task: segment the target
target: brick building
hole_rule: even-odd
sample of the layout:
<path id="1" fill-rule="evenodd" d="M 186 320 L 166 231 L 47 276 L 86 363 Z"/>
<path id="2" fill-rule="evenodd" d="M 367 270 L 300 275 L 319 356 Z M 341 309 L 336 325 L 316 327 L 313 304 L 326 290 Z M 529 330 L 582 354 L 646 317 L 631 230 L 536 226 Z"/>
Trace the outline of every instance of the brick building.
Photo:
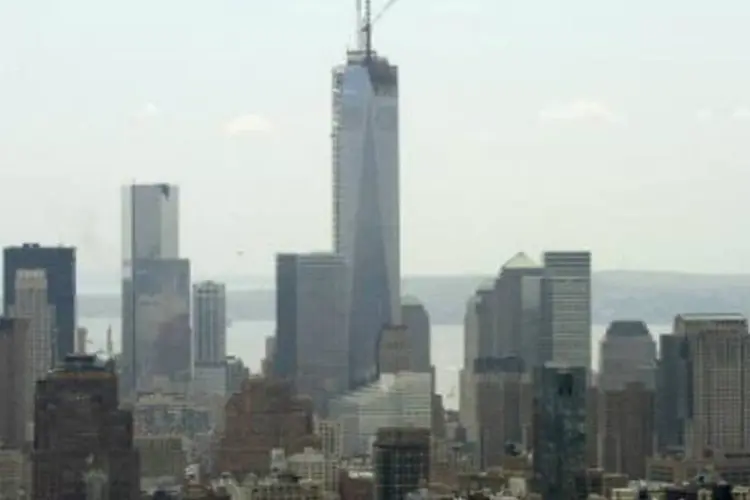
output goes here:
<path id="1" fill-rule="evenodd" d="M 288 456 L 301 452 L 307 447 L 319 447 L 319 440 L 314 433 L 312 401 L 308 398 L 295 395 L 292 385 L 289 381 L 258 377 L 254 377 L 245 381 L 239 392 L 232 395 L 226 406 L 226 418 L 223 436 L 220 439 L 217 452 L 217 473 L 229 472 L 235 475 L 240 481 L 250 472 L 262 477 L 270 472 L 270 459 L 271 449 L 282 448 Z"/>

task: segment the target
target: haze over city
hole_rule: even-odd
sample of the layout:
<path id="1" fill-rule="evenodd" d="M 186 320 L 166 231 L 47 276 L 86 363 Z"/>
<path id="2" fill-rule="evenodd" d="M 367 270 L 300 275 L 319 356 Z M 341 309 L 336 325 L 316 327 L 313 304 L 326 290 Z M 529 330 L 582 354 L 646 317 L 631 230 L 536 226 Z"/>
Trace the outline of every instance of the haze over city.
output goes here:
<path id="1" fill-rule="evenodd" d="M 579 2 L 470 0 L 400 0 L 378 24 L 375 46 L 400 66 L 402 274 L 490 273 L 520 248 L 535 256 L 544 248 L 588 248 L 594 255 L 594 269 L 671 269 L 710 273 L 745 272 L 750 238 L 737 230 L 746 190 L 750 154 L 745 144 L 750 122 L 750 72 L 747 53 L 750 4 L 741 1 Z M 330 70 L 354 39 L 351 0 L 306 1 L 130 2 L 116 4 L 79 0 L 64 2 L 1 2 L 0 36 L 0 182 L 4 188 L 0 209 L 7 215 L 0 244 L 9 245 L 24 241 L 77 245 L 80 281 L 105 279 L 117 284 L 120 254 L 121 184 L 169 180 L 182 187 L 181 240 L 198 276 L 243 274 L 273 276 L 273 254 L 331 247 Z"/>

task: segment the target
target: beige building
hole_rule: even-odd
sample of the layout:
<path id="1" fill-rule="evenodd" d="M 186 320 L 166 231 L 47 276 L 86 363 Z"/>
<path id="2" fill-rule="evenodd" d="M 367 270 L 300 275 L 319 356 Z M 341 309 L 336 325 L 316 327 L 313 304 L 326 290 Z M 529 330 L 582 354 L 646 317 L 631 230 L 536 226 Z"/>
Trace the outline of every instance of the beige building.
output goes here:
<path id="1" fill-rule="evenodd" d="M 686 451 L 689 456 L 698 458 L 710 453 L 750 450 L 750 337 L 747 320 L 744 316 L 737 314 L 714 315 L 679 315 L 675 321 L 675 333 L 684 335 L 687 342 L 688 361 L 687 394 L 691 395 L 692 407 L 689 412 L 693 417 L 686 422 Z"/>

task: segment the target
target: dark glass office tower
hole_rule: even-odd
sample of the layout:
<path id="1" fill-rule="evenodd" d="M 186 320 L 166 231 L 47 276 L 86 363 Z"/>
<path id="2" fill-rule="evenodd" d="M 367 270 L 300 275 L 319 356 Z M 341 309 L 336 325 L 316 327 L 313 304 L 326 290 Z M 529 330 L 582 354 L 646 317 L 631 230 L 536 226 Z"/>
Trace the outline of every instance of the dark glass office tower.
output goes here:
<path id="1" fill-rule="evenodd" d="M 376 440 L 373 446 L 373 465 L 375 473 L 374 498 L 378 500 L 404 500 L 429 484 L 430 460 L 430 430 L 419 428 L 380 428 L 377 433 Z"/>
<path id="2" fill-rule="evenodd" d="M 55 308 L 54 334 L 51 340 L 52 350 L 52 358 L 56 363 L 64 360 L 66 355 L 73 353 L 75 349 L 76 309 L 76 249 L 72 247 L 44 247 L 34 242 L 17 247 L 8 247 L 4 249 L 4 269 L 3 292 L 4 311 L 6 315 L 15 304 L 16 298 L 16 274 L 18 270 L 25 269 L 30 270 L 39 269 L 45 271 L 47 281 L 48 303 Z"/>

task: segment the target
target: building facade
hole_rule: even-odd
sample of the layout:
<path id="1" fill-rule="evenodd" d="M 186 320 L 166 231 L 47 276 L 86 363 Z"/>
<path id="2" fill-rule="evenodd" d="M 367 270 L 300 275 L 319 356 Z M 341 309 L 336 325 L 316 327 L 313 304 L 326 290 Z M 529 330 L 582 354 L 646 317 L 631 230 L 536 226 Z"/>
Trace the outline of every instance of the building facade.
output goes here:
<path id="1" fill-rule="evenodd" d="M 166 184 L 134 184 L 123 187 L 122 196 L 122 368 L 124 395 L 133 396 L 135 391 L 152 389 L 153 376 L 149 371 L 154 365 L 154 342 L 161 334 L 161 330 L 171 329 L 165 325 L 163 329 L 161 323 L 182 323 L 179 327 L 175 326 L 171 330 L 189 329 L 189 296 L 190 291 L 189 270 L 187 274 L 187 290 L 182 297 L 170 297 L 164 292 L 170 288 L 168 283 L 161 284 L 162 277 L 168 280 L 179 265 L 172 264 L 160 265 L 162 261 L 179 261 L 179 191 L 177 186 Z M 184 356 L 181 352 L 178 357 L 181 361 Z M 186 296 L 188 304 L 183 304 Z"/>
<path id="2" fill-rule="evenodd" d="M 0 407 L 0 442 L 6 447 L 14 449 L 21 449 L 25 441 L 27 417 L 27 408 L 33 404 L 33 394 L 28 393 L 25 378 L 27 374 L 26 366 L 27 362 L 28 320 L 4 317 L 0 317 L 0 399 L 3 403 Z"/>
<path id="3" fill-rule="evenodd" d="M 32 455 L 33 498 L 37 500 L 93 498 L 116 498 L 126 500 L 136 500 L 140 496 L 138 455 L 133 445 L 133 425 L 131 412 L 118 409 L 118 383 L 113 364 L 92 356 L 82 355 L 69 355 L 62 366 L 51 372 L 47 378 L 38 382 L 36 386 L 34 440 Z"/>
<path id="4" fill-rule="evenodd" d="M 62 361 L 66 355 L 75 352 L 76 310 L 76 249 L 71 247 L 45 247 L 35 244 L 24 244 L 19 247 L 9 247 L 4 249 L 4 271 L 3 292 L 4 310 L 7 316 L 17 301 L 16 294 L 17 276 L 18 270 L 43 270 L 46 277 L 47 283 L 46 291 L 47 295 L 46 302 L 55 309 L 52 328 L 53 335 L 49 347 L 54 350 L 51 355 L 53 362 Z"/>
<path id="5" fill-rule="evenodd" d="M 348 274 L 346 261 L 338 255 L 326 253 L 308 254 L 282 254 L 277 256 L 276 272 L 277 286 L 276 314 L 275 375 L 293 380 L 298 392 L 312 397 L 317 412 L 324 414 L 329 399 L 347 390 L 349 381 L 349 339 L 347 325 L 347 293 Z"/>
<path id="6" fill-rule="evenodd" d="M 543 257 L 544 263 L 544 278 L 542 282 L 542 332 L 540 346 L 540 361 L 552 361 L 592 369 L 591 338 L 591 252 L 545 252 Z"/>
<path id="7" fill-rule="evenodd" d="M 375 353 L 377 338 L 384 324 L 400 324 L 400 245 L 398 71 L 388 60 L 373 53 L 354 51 L 348 53 L 346 64 L 333 68 L 332 126 L 334 245 L 335 252 L 344 257 L 350 268 L 347 290 L 350 340 L 350 381 L 352 386 L 365 384 L 375 376 Z"/>
<path id="8" fill-rule="evenodd" d="M 225 284 L 212 281 L 204 281 L 193 285 L 193 328 L 195 343 L 195 363 L 200 364 L 219 364 L 224 363 L 227 353 L 226 343 L 227 323 L 226 288 Z"/>
<path id="9" fill-rule="evenodd" d="M 530 369 L 537 365 L 539 339 L 541 328 L 541 287 L 543 268 L 523 253 L 518 253 L 504 264 L 495 283 L 496 305 L 496 339 L 495 352 L 491 355 L 499 357 L 518 356 L 522 358 L 526 367 Z"/>
<path id="10" fill-rule="evenodd" d="M 576 498 L 586 498 L 585 476 L 587 467 L 586 460 L 586 406 L 588 370 L 583 366 L 573 367 L 557 363 L 547 363 L 537 369 L 534 375 L 534 385 L 533 466 L 535 481 L 534 489 L 546 500 L 564 500 Z"/>
<path id="11" fill-rule="evenodd" d="M 407 296 L 402 299 L 401 310 L 402 323 L 406 328 L 409 333 L 411 341 L 411 366 L 413 371 L 422 372 L 430 372 L 432 368 L 431 357 L 431 331 L 430 320 L 428 312 L 424 305 L 415 297 Z"/>
<path id="12" fill-rule="evenodd" d="M 431 442 L 429 429 L 403 428 L 386 427 L 378 430 L 377 437 L 374 444 L 373 466 L 375 474 L 374 481 L 374 499 L 379 500 L 406 499 L 411 494 L 417 493 L 422 489 L 426 489 L 429 484 L 430 474 L 430 448 Z"/>

